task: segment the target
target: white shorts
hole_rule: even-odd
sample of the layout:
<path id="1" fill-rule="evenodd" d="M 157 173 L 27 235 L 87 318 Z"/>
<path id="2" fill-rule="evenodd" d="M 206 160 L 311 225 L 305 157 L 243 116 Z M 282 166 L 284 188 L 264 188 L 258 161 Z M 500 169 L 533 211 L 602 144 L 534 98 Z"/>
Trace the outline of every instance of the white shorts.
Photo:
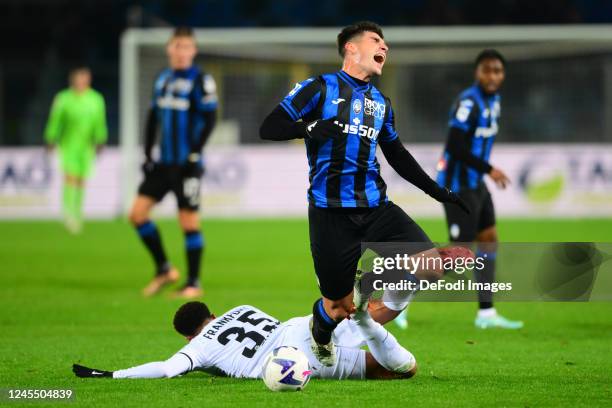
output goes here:
<path id="1" fill-rule="evenodd" d="M 295 347 L 304 352 L 308 359 L 313 372 L 312 377 L 317 378 L 344 379 L 365 379 L 366 371 L 366 351 L 359 348 L 365 343 L 358 333 L 356 328 L 351 320 L 345 320 L 338 325 L 334 332 L 333 341 L 336 346 L 336 362 L 334 366 L 330 367 L 322 366 L 313 354 L 310 345 L 310 340 L 311 336 L 309 326 L 310 316 L 306 316 L 291 319 L 284 323 L 282 328 L 284 332 L 282 337 L 276 340 L 277 346 L 290 346 Z"/>

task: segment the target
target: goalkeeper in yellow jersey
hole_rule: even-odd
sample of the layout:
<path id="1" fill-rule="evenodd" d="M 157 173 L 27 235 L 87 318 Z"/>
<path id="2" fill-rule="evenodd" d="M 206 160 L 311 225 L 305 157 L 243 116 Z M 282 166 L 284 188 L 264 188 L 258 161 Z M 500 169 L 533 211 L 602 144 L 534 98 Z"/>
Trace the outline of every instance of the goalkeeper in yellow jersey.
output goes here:
<path id="1" fill-rule="evenodd" d="M 85 67 L 80 67 L 71 71 L 69 77 L 70 87 L 59 92 L 54 98 L 45 132 L 45 139 L 49 148 L 58 147 L 64 179 L 63 196 L 63 211 L 67 228 L 74 233 L 80 232 L 82 225 L 82 210 L 85 181 L 89 174 L 97 152 L 107 140 L 107 128 L 105 114 L 105 104 L 102 95 L 91 88 L 91 71 Z"/>

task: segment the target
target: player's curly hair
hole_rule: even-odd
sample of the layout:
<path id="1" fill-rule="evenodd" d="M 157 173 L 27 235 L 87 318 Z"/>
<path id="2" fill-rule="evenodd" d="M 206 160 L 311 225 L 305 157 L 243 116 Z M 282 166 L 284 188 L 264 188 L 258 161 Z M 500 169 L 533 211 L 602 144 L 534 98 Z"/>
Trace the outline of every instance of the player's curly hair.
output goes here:
<path id="1" fill-rule="evenodd" d="M 173 320 L 173 324 L 176 331 L 185 336 L 193 336 L 197 334 L 197 330 L 206 320 L 212 316 L 206 304 L 202 302 L 194 301 L 183 304 L 176 312 Z"/>
<path id="2" fill-rule="evenodd" d="M 475 60 L 474 67 L 476 68 L 482 61 L 490 59 L 499 60 L 502 64 L 505 69 L 506 65 L 506 61 L 502 54 L 498 51 L 494 49 L 485 49 L 479 53 Z"/>
<path id="3" fill-rule="evenodd" d="M 381 26 L 376 23 L 369 21 L 361 21 L 348 26 L 344 27 L 337 37 L 337 45 L 340 56 L 344 57 L 345 53 L 345 44 L 355 37 L 365 32 L 373 32 L 377 34 L 384 39 L 384 38 Z"/>

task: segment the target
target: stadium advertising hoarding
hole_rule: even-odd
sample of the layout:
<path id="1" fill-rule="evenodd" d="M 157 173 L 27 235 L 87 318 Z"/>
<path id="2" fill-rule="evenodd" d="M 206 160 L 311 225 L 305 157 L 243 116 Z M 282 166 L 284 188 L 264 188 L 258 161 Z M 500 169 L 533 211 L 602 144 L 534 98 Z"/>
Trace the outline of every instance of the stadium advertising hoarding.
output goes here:
<path id="1" fill-rule="evenodd" d="M 506 172 L 513 182 L 507 190 L 500 190 L 490 185 L 498 216 L 537 217 L 604 217 L 612 215 L 612 145 L 498 145 L 494 150 L 492 163 Z M 205 216 L 230 217 L 306 216 L 307 163 L 303 146 L 296 144 L 284 146 L 246 146 L 209 148 L 206 154 L 206 171 L 203 188 L 203 211 Z M 52 218 L 60 215 L 61 174 L 56 156 L 45 154 L 42 148 L 0 148 L 0 218 Z M 118 149 L 108 148 L 100 156 L 88 185 L 84 211 L 88 217 L 108 218 L 120 215 L 131 198 L 122 196 L 121 154 Z M 390 168 L 382 157 L 381 162 L 383 179 L 387 182 L 389 197 L 412 215 L 439 217 L 443 215 L 441 206 L 406 182 Z M 432 176 L 442 149 L 437 145 L 408 146 L 411 152 Z M 171 196 L 157 210 L 159 215 L 172 215 L 175 204 Z M 136 191 L 136 185 L 123 191 Z"/>

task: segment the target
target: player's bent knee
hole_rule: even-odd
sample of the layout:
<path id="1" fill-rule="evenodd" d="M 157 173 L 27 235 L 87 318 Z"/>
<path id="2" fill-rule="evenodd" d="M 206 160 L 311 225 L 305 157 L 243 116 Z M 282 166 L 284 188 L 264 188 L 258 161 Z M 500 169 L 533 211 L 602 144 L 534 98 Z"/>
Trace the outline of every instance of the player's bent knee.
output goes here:
<path id="1" fill-rule="evenodd" d="M 497 233 L 495 226 L 492 226 L 478 233 L 477 237 L 476 238 L 477 242 L 482 243 L 496 243 L 498 242 L 498 238 Z"/>
<path id="2" fill-rule="evenodd" d="M 146 214 L 145 214 L 134 209 L 129 213 L 128 218 L 130 222 L 131 223 L 136 226 L 141 224 L 145 222 L 148 218 L 147 218 Z"/>
<path id="3" fill-rule="evenodd" d="M 187 210 L 179 210 L 179 223 L 183 231 L 191 231 L 200 229 L 200 223 L 199 214 L 197 211 Z"/>

